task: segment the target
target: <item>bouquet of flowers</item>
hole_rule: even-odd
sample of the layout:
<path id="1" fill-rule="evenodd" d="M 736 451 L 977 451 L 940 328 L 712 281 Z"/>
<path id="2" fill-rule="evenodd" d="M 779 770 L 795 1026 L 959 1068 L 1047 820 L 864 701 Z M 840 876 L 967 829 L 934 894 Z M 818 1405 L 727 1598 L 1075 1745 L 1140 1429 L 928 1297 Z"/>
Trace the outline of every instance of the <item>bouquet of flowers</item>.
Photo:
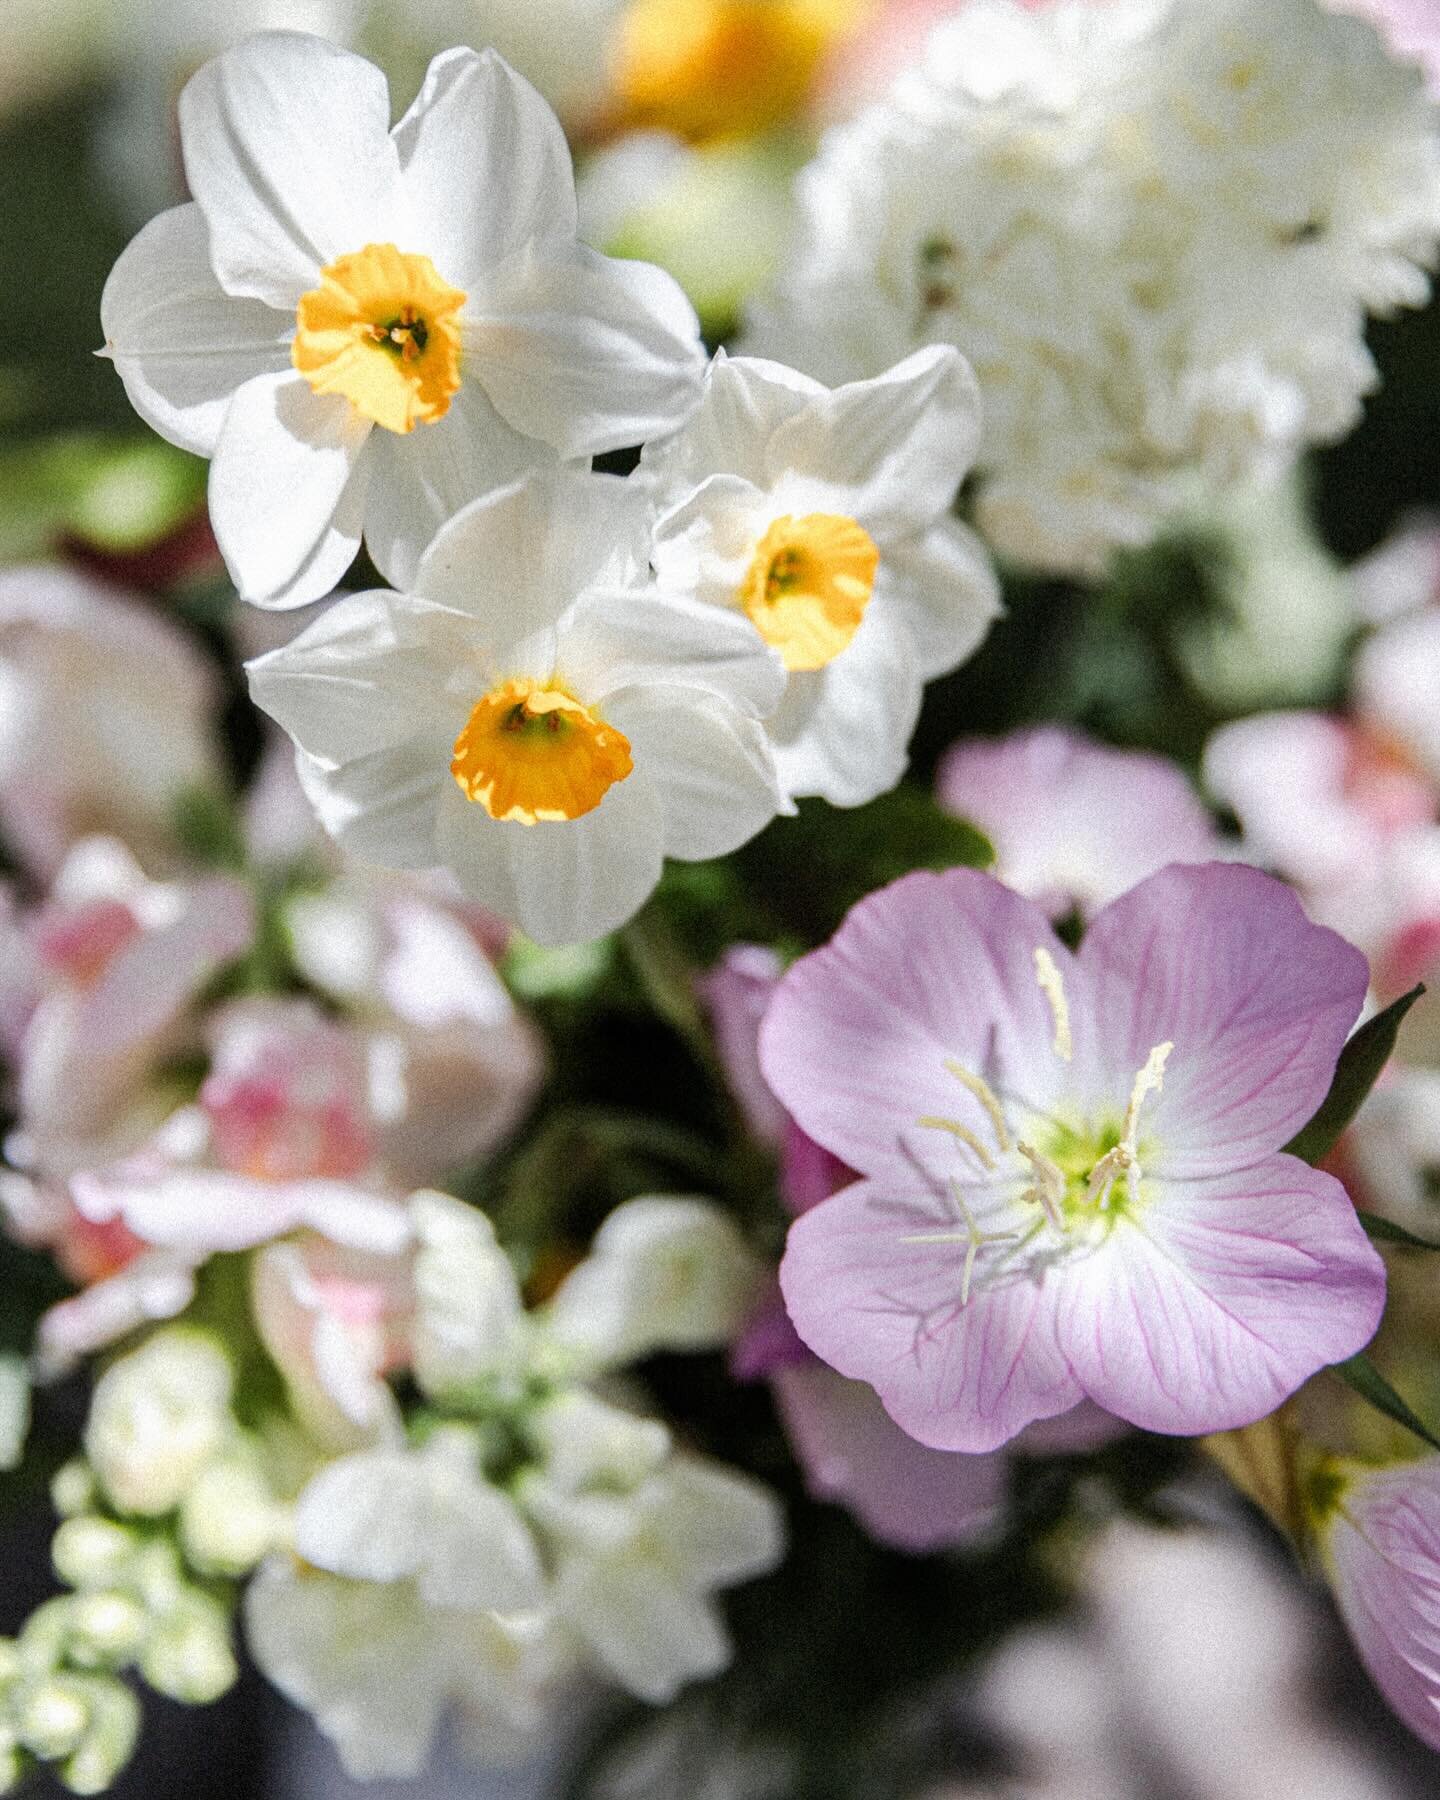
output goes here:
<path id="1" fill-rule="evenodd" d="M 1073 1602 L 1127 1515 L 1288 1542 L 1299 1581 L 1326 1586 L 1376 1687 L 1413 1734 L 1440 1747 L 1440 999 L 1440 660 L 1437 422 L 1440 24 L 1414 0 L 478 0 L 477 5 L 188 8 L 177 1 L 91 45 L 16 38 L 58 91 L 0 126 L 6 268 L 31 298 L 0 356 L 0 1104 L 0 1460 L 6 1490 L 52 1504 L 54 1588 L 0 1643 L 0 1793 L 49 1768 L 75 1794 L 109 1788 L 135 1750 L 145 1689 L 200 1706 L 233 1686 L 243 1649 L 360 1778 L 419 1775 L 447 1725 L 482 1764 L 568 1737 L 568 1794 L 935 1798 L 987 1766 L 954 1705 L 997 1647 Z"/>

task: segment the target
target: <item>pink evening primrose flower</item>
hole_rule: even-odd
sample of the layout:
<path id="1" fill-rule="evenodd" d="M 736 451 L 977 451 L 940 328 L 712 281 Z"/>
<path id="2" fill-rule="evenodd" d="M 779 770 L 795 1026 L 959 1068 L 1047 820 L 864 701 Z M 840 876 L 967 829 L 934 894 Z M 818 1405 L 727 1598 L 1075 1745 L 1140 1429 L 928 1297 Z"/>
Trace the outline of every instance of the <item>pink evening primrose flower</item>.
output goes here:
<path id="1" fill-rule="evenodd" d="M 1001 1518 L 1012 1475 L 1008 1454 L 968 1455 L 926 1447 L 900 1429 L 865 1382 L 846 1379 L 815 1356 L 797 1336 L 776 1285 L 761 1302 L 732 1350 L 731 1369 L 738 1381 L 766 1380 L 811 1496 L 845 1506 L 879 1542 L 917 1553 L 976 1542 Z M 852 1182 L 853 1172 L 803 1132 L 766 1087 L 757 1058 L 761 1020 L 783 972 L 777 953 L 756 944 L 734 945 L 705 979 L 703 992 L 728 1080 L 754 1134 L 779 1151 L 780 1198 L 791 1215 L 800 1216 Z M 1118 1422 L 1091 1405 L 1028 1427 L 1015 1448 L 1033 1455 L 1076 1453 L 1096 1448 L 1122 1431 Z"/>
<path id="2" fill-rule="evenodd" d="M 940 805 L 982 829 L 996 850 L 996 877 L 1039 903 L 1054 920 L 1074 910 L 1087 914 L 1170 862 L 1209 861 L 1217 855 L 1221 842 L 1212 817 L 1179 769 L 1161 756 L 1115 750 L 1059 726 L 1019 731 L 999 740 L 971 739 L 954 744 L 940 765 L 936 786 Z"/>
<path id="3" fill-rule="evenodd" d="M 800 1337 L 834 1369 L 870 1383 L 902 1428 L 932 1448 L 986 1451 L 1087 1398 L 1143 1429 L 1193 1435 L 1239 1426 L 1266 1415 L 1317 1369 L 1358 1352 L 1376 1330 L 1384 1305 L 1385 1272 L 1339 1182 L 1279 1151 L 1320 1105 L 1367 988 L 1365 959 L 1336 935 L 1309 923 L 1291 890 L 1248 867 L 1213 864 L 1162 870 L 1101 911 L 1073 954 L 1037 906 L 975 870 L 911 874 L 856 906 L 828 946 L 798 962 L 780 984 L 761 1033 L 762 1070 L 802 1128 L 863 1177 L 795 1222 L 781 1269 L 781 1288 Z"/>
<path id="4" fill-rule="evenodd" d="M 1427 1744 L 1440 1751 L 1440 1455 L 1430 1454 L 1416 1461 L 1379 1468 L 1345 1465 L 1335 1472 L 1333 1494 L 1326 1496 L 1318 1531 L 1322 1559 L 1342 1615 L 1373 1680 L 1395 1712 Z"/>

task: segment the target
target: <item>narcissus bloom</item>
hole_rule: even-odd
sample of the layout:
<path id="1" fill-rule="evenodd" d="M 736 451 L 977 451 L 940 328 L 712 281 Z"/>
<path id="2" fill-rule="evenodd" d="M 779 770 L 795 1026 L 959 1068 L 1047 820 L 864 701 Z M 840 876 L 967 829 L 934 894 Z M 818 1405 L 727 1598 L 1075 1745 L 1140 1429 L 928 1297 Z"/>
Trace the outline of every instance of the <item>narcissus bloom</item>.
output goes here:
<path id="1" fill-rule="evenodd" d="M 893 787 L 902 775 L 924 681 L 953 668 L 974 650 L 999 608 L 998 585 L 978 540 L 949 514 L 973 458 L 980 426 L 978 393 L 966 362 L 950 348 L 932 346 L 878 377 L 831 390 L 774 362 L 719 356 L 711 366 L 701 406 L 679 435 L 646 449 L 641 468 L 653 483 L 658 517 L 654 562 L 661 588 L 744 618 L 781 661 L 788 677 L 783 704 L 768 725 L 784 789 L 792 796 L 819 794 L 840 805 L 858 805 Z"/>
<path id="2" fill-rule="evenodd" d="M 700 362 L 695 315 L 673 280 L 647 265 L 610 261 L 577 244 L 573 173 L 562 129 L 542 99 L 495 54 L 453 49 L 433 61 L 418 99 L 392 131 L 385 77 L 365 60 L 301 33 L 261 33 L 204 66 L 180 96 L 181 135 L 193 203 L 164 213 L 139 234 L 114 268 L 101 305 L 107 348 L 139 413 L 170 442 L 213 459 L 209 506 L 221 548 L 241 593 L 260 604 L 296 605 L 328 593 L 365 539 L 388 577 L 406 583 L 436 527 L 469 500 L 539 465 L 632 445 L 677 425 L 696 398 Z"/>
<path id="3" fill-rule="evenodd" d="M 1056 937 L 1041 909 L 976 871 L 910 875 L 855 907 L 830 945 L 797 963 L 781 984 L 761 1035 L 765 1077 L 806 1131 L 863 1176 L 793 1224 L 780 1279 L 792 1320 L 808 1345 L 840 1372 L 870 1382 L 898 1424 L 933 1447 L 985 1451 L 1086 1398 L 1144 1429 L 1190 1435 L 1237 1426 L 1264 1416 L 1319 1368 L 1357 1352 L 1375 1331 L 1384 1305 L 1385 1270 L 1337 1181 L 1279 1151 L 1322 1101 L 1366 990 L 1366 961 L 1334 933 L 1310 925 L 1289 889 L 1249 868 L 1213 864 L 1163 870 L 1099 913 L 1075 954 Z"/>
<path id="4" fill-rule="evenodd" d="M 595 938 L 632 916 L 657 882 L 665 855 L 693 861 L 728 853 L 762 828 L 782 805 L 761 719 L 777 702 L 784 672 L 745 623 L 689 601 L 663 601 L 645 586 L 650 516 L 641 486 L 595 474 L 553 473 L 476 501 L 443 529 L 422 560 L 413 593 L 370 592 L 341 600 L 290 644 L 250 663 L 252 693 L 301 747 L 301 774 L 327 828 L 356 855 L 390 866 L 448 866 L 474 899 L 544 943 Z"/>

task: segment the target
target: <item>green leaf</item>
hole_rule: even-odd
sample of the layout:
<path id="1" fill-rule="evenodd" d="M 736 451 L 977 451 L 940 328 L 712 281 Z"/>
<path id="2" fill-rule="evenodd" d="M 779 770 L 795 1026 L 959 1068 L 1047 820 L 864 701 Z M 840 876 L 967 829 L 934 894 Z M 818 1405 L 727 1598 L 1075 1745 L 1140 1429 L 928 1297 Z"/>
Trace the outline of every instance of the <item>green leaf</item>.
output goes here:
<path id="1" fill-rule="evenodd" d="M 995 860 L 992 846 L 974 826 L 943 811 L 925 790 L 907 783 L 863 807 L 842 810 L 817 799 L 800 800 L 796 816 L 779 818 L 734 859 L 746 885 L 774 916 L 781 930 L 813 943 L 829 937 L 853 903 L 912 870 L 988 866 Z"/>
<path id="2" fill-rule="evenodd" d="M 1412 1006 L 1427 990 L 1420 984 L 1360 1027 L 1349 1039 L 1341 1053 L 1329 1093 L 1310 1122 L 1284 1147 L 1286 1152 L 1314 1166 L 1331 1151 L 1366 1099 L 1394 1050 L 1400 1026 Z"/>
<path id="3" fill-rule="evenodd" d="M 1362 1353 L 1332 1367 L 1352 1389 L 1380 1412 L 1418 1437 L 1433 1449 L 1440 1450 L 1440 1441 L 1380 1373 L 1366 1355 Z"/>
<path id="4" fill-rule="evenodd" d="M 1389 1220 L 1373 1213 L 1357 1209 L 1357 1215 L 1367 1234 L 1374 1240 L 1416 1250 L 1440 1253 L 1440 1244 L 1418 1236 Z"/>

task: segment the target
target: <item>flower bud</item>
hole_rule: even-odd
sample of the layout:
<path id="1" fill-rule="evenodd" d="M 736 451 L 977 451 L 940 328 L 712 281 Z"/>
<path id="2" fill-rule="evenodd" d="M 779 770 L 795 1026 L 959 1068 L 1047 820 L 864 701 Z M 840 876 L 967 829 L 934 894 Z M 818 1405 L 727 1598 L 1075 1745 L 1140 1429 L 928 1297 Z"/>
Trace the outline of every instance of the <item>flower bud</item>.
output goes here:
<path id="1" fill-rule="evenodd" d="M 51 1480 L 51 1499 L 57 1513 L 64 1519 L 90 1511 L 97 1502 L 97 1487 L 93 1470 L 83 1458 L 77 1457 L 63 1464 Z"/>
<path id="2" fill-rule="evenodd" d="M 142 1676 L 158 1692 L 186 1704 L 208 1704 L 227 1692 L 238 1677 L 238 1669 L 231 1645 L 228 1620 L 220 1607 L 206 1596 L 194 1591 L 170 1617 L 160 1622 L 144 1649 L 139 1665 Z"/>
<path id="3" fill-rule="evenodd" d="M 97 1795 L 110 1787 L 133 1753 L 141 1724 L 140 1706 L 130 1690 L 114 1678 L 92 1679 L 90 1697 L 91 1723 L 78 1747 L 59 1769 L 60 1780 L 70 1792 L 81 1795 Z"/>
<path id="4" fill-rule="evenodd" d="M 68 1653 L 70 1660 L 80 1667 L 117 1669 L 124 1666 L 134 1659 L 145 1640 L 150 1625 L 145 1611 L 130 1595 L 109 1590 L 79 1595 L 72 1603 Z"/>
<path id="5" fill-rule="evenodd" d="M 213 1465 L 201 1474 L 183 1502 L 180 1518 L 180 1538 L 188 1562 L 201 1573 L 240 1576 L 254 1568 L 275 1544 L 282 1525 L 281 1513 L 258 1468 L 246 1461 L 230 1460 Z"/>
<path id="6" fill-rule="evenodd" d="M 22 1746 L 43 1761 L 53 1761 L 71 1755 L 79 1745 L 91 1721 L 91 1710 L 81 1680 L 71 1677 L 55 1677 L 34 1684 L 17 1697 L 12 1709 L 14 1728 Z"/>
<path id="7" fill-rule="evenodd" d="M 58 1528 L 52 1544 L 52 1562 L 60 1579 L 76 1589 L 111 1587 L 120 1579 L 136 1555 L 137 1543 L 133 1533 L 118 1523 L 92 1515 L 67 1518 Z"/>
<path id="8" fill-rule="evenodd" d="M 175 1509 L 203 1467 L 221 1451 L 234 1424 L 229 1409 L 233 1379 L 230 1364 L 217 1343 L 199 1331 L 182 1327 L 159 1331 L 138 1350 L 112 1366 L 97 1383 L 85 1434 L 85 1448 L 107 1493 L 120 1511 L 154 1517 Z"/>

